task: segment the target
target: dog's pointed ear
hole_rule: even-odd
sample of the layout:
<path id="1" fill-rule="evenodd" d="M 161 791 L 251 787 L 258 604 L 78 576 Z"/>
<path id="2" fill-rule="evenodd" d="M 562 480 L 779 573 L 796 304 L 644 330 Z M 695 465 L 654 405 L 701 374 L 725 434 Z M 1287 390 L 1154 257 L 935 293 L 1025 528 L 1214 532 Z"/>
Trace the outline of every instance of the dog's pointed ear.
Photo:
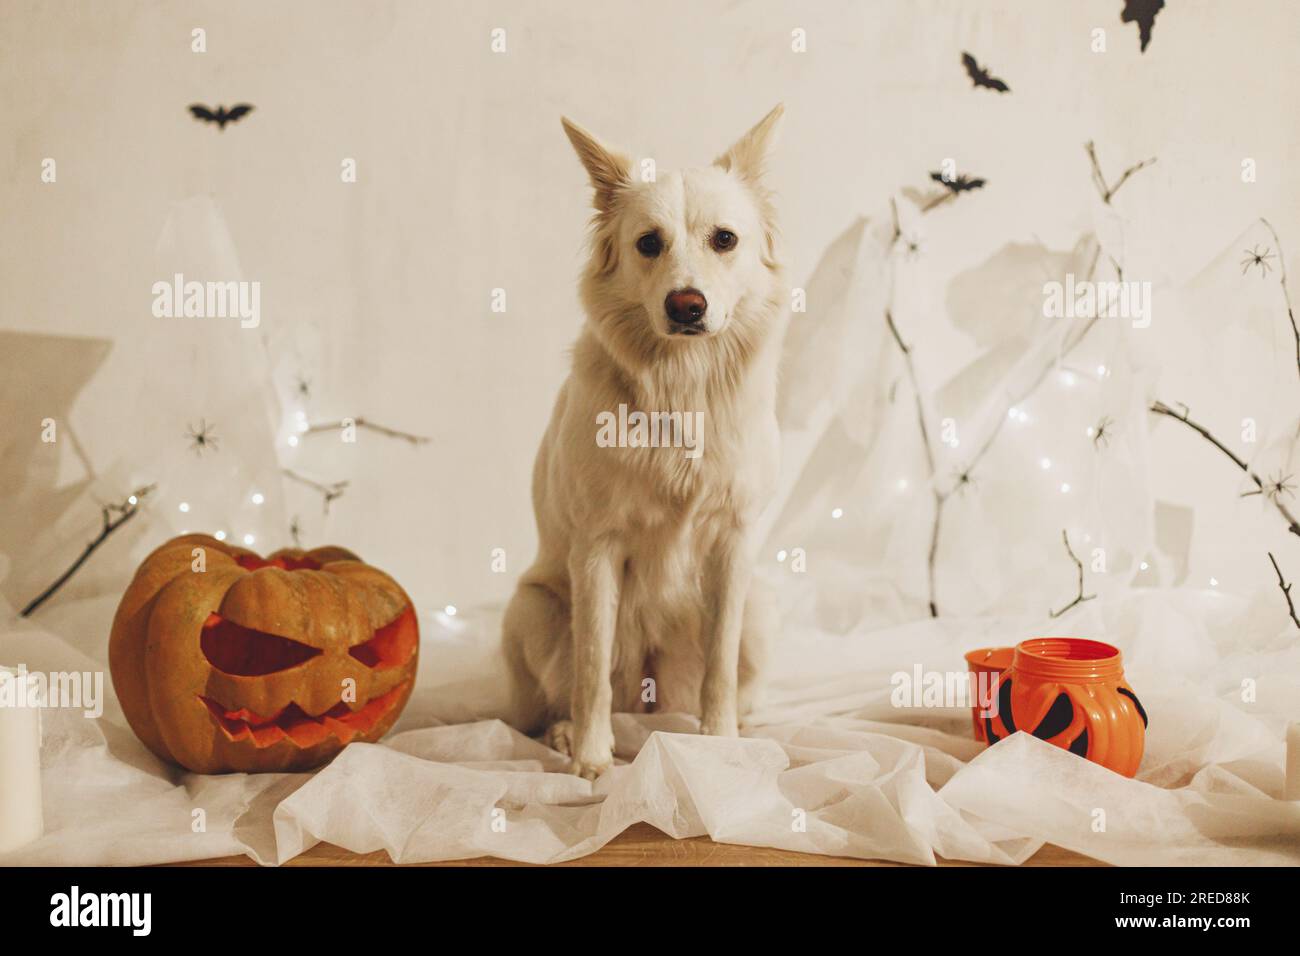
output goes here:
<path id="1" fill-rule="evenodd" d="M 562 125 L 580 160 L 587 171 L 595 193 L 593 203 L 597 211 L 606 212 L 612 208 L 620 191 L 631 185 L 631 161 L 627 156 L 606 146 L 594 135 L 566 117 L 561 117 Z"/>
<path id="2" fill-rule="evenodd" d="M 727 171 L 733 171 L 745 181 L 755 182 L 761 179 L 784 112 L 784 104 L 777 104 L 771 111 L 715 161 L 715 165 Z"/>

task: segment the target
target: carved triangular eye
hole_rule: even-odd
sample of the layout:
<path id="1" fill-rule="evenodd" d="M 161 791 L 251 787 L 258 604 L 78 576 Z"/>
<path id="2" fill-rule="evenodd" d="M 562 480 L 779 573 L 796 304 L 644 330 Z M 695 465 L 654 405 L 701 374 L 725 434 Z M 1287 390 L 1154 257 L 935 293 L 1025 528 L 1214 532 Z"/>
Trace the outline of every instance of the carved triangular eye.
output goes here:
<path id="1" fill-rule="evenodd" d="M 203 654 L 215 669 L 233 676 L 263 676 L 295 667 L 321 654 L 321 650 L 284 637 L 243 627 L 212 612 L 204 623 L 200 642 Z"/>
<path id="2" fill-rule="evenodd" d="M 401 666 L 407 663 L 415 652 L 418 640 L 414 611 L 409 607 L 393 621 L 377 630 L 371 639 L 349 649 L 349 654 L 369 668 L 384 669 Z"/>

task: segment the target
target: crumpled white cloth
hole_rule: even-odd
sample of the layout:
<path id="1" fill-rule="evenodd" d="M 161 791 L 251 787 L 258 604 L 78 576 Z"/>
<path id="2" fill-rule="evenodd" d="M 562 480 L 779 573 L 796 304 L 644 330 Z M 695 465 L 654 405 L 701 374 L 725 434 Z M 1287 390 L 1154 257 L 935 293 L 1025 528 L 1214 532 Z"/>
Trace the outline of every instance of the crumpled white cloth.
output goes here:
<path id="1" fill-rule="evenodd" d="M 919 662 L 926 670 L 963 670 L 962 651 L 1038 633 L 1031 622 L 1011 619 L 930 620 L 840 636 L 788 630 L 775 649 L 769 694 L 740 739 L 702 738 L 695 718 L 676 714 L 616 716 L 618 765 L 593 784 L 565 773 L 565 758 L 494 718 L 503 703 L 495 612 L 456 617 L 422 613 L 422 659 L 417 689 L 396 732 L 379 744 L 355 744 L 315 774 L 198 776 L 163 765 L 126 728 L 111 690 L 102 718 L 86 719 L 79 711 L 47 710 L 44 716 L 43 777 L 47 834 L 0 859 L 0 864 L 143 864 L 245 854 L 262 864 L 283 864 L 323 840 L 360 853 L 383 849 L 398 863 L 490 856 L 536 863 L 570 860 L 595 851 L 631 824 L 644 820 L 676 838 L 705 835 L 722 842 L 921 864 L 947 859 L 1016 865 L 1048 842 L 1115 864 L 1300 864 L 1300 802 L 1282 801 L 1285 724 L 1300 717 L 1300 649 L 1288 634 L 1251 639 L 1268 631 L 1242 625 L 1261 610 L 1241 599 L 1192 590 L 1138 591 L 1087 605 L 1072 622 L 1077 629 L 1123 647 L 1128 675 L 1152 718 L 1140 777 L 1128 780 L 1022 733 L 987 749 L 970 738 L 969 710 L 894 708 L 890 676 Z M 69 602 L 47 617 L 53 633 L 28 626 L 0 635 L 0 660 L 22 660 L 30 670 L 102 670 L 112 598 Z"/>

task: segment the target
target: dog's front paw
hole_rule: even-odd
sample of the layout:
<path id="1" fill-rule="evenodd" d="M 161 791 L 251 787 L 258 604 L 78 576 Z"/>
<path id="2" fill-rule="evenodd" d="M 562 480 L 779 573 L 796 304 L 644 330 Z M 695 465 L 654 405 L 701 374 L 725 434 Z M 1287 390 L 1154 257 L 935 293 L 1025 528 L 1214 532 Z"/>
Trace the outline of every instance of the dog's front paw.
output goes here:
<path id="1" fill-rule="evenodd" d="M 586 734 L 575 723 L 572 735 L 573 747 L 571 754 L 570 772 L 583 778 L 593 781 L 611 767 L 613 762 L 614 736 L 611 727 L 598 725 L 585 728 Z"/>
<path id="2" fill-rule="evenodd" d="M 578 746 L 573 753 L 569 769 L 571 773 L 593 782 L 613 765 L 613 750 L 612 741 L 608 743 L 588 741 Z"/>
<path id="3" fill-rule="evenodd" d="M 562 720 L 554 723 L 547 729 L 543 737 L 543 743 L 548 747 L 566 756 L 571 756 L 573 752 L 572 740 L 573 736 L 573 725 L 571 720 Z"/>
<path id="4" fill-rule="evenodd" d="M 569 772 L 590 781 L 594 781 L 603 774 L 612 766 L 613 760 L 611 752 L 606 759 L 598 759 L 591 762 L 574 757 L 570 762 Z"/>
<path id="5" fill-rule="evenodd" d="M 738 718 L 735 712 L 724 714 L 705 714 L 701 721 L 700 733 L 704 735 L 735 738 L 739 736 Z"/>

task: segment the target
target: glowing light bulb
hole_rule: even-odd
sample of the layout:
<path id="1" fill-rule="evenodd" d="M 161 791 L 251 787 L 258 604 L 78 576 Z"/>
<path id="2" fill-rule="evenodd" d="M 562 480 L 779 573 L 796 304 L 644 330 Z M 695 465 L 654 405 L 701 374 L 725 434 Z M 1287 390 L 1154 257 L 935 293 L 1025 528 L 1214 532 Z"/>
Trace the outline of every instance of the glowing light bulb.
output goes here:
<path id="1" fill-rule="evenodd" d="M 778 562 L 784 562 L 787 556 L 787 551 L 783 549 L 778 551 L 776 558 L 777 557 Z"/>
<path id="2" fill-rule="evenodd" d="M 1144 561 L 1140 563 L 1140 570 L 1146 571 L 1149 567 L 1147 562 Z"/>
<path id="3" fill-rule="evenodd" d="M 448 616 L 454 617 L 457 613 L 457 608 L 453 605 L 447 605 L 444 609 L 444 613 Z"/>
<path id="4" fill-rule="evenodd" d="M 251 496 L 251 501 L 256 505 L 260 505 L 265 501 L 263 494 L 259 492 L 254 492 Z"/>
<path id="5" fill-rule="evenodd" d="M 134 495 L 130 495 L 127 502 L 131 505 L 136 505 L 138 502 L 138 497 Z"/>
<path id="6" fill-rule="evenodd" d="M 243 537 L 243 543 L 247 546 L 251 546 L 255 541 L 255 536 L 252 534 L 245 534 Z"/>
<path id="7" fill-rule="evenodd" d="M 290 435 L 287 440 L 288 444 L 292 447 L 296 447 L 299 443 L 298 435 Z"/>
<path id="8" fill-rule="evenodd" d="M 1040 466 L 1043 470 L 1048 470 L 1052 467 L 1052 463 L 1050 459 L 1044 456 L 1039 462 Z"/>
<path id="9" fill-rule="evenodd" d="M 1071 491 L 1071 487 L 1069 483 L 1061 483 L 1060 490 L 1062 494 L 1067 494 Z"/>
<path id="10" fill-rule="evenodd" d="M 183 501 L 179 503 L 178 508 L 182 513 L 188 513 L 190 509 L 189 503 Z"/>
<path id="11" fill-rule="evenodd" d="M 1108 368 L 1103 364 L 1097 366 L 1097 374 L 1102 377 L 1105 377 L 1108 373 Z"/>
<path id="12" fill-rule="evenodd" d="M 1209 578 L 1209 583 L 1211 587 L 1218 587 L 1218 580 L 1214 577 Z"/>
<path id="13" fill-rule="evenodd" d="M 831 515 L 833 519 L 838 519 L 842 517 L 843 513 L 843 509 L 838 507 L 832 510 Z"/>
<path id="14" fill-rule="evenodd" d="M 223 530 L 219 530 L 215 532 L 214 537 L 219 541 L 224 541 L 227 536 L 226 532 Z"/>

